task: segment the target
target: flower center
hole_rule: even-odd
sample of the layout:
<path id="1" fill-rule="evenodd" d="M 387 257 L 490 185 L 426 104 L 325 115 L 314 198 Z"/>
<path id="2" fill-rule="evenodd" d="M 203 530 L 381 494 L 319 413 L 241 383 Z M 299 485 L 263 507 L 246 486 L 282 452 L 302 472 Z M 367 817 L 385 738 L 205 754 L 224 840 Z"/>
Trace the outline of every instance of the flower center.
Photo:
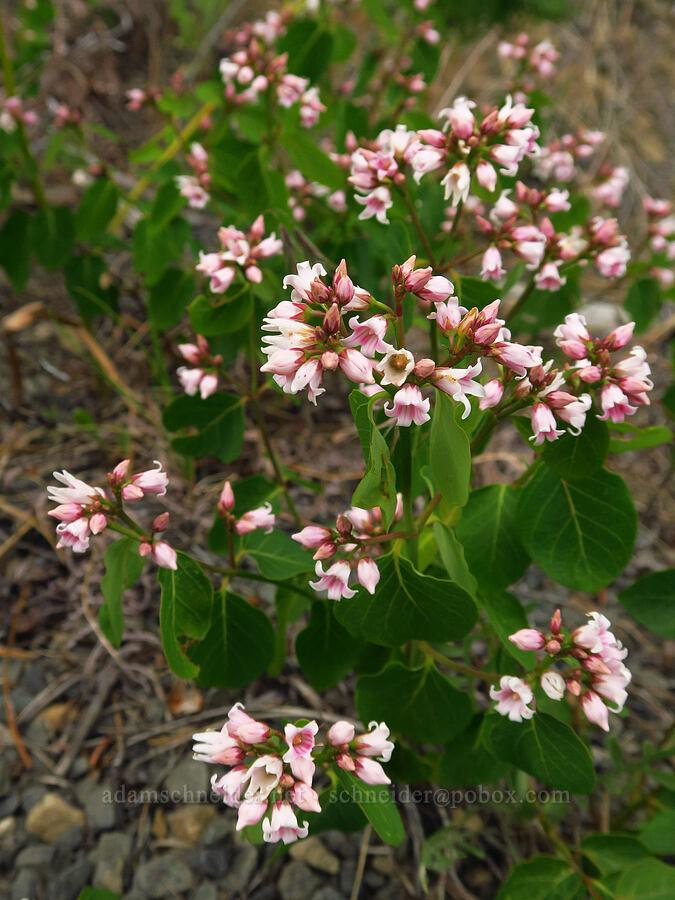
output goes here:
<path id="1" fill-rule="evenodd" d="M 406 354 L 402 353 L 397 353 L 392 356 L 389 361 L 390 365 L 394 370 L 399 371 L 404 371 L 408 363 L 408 358 Z"/>

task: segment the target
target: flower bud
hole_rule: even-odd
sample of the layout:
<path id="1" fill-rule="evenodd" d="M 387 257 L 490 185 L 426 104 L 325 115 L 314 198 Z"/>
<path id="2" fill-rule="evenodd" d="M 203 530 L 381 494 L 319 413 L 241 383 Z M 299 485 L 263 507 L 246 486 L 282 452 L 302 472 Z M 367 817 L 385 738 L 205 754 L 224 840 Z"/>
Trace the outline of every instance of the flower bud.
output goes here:
<path id="1" fill-rule="evenodd" d="M 353 725 L 343 720 L 340 720 L 330 727 L 327 733 L 327 739 L 329 743 L 334 746 L 341 746 L 349 744 L 354 738 L 355 734 L 355 729 Z"/>
<path id="2" fill-rule="evenodd" d="M 347 753 L 342 753 L 336 756 L 336 763 L 342 770 L 354 772 L 356 767 L 354 761 L 352 757 Z"/>
<path id="3" fill-rule="evenodd" d="M 543 690 L 549 698 L 556 701 L 561 700 L 564 695 L 566 685 L 564 679 L 559 673 L 552 670 L 548 670 L 542 674 L 540 683 Z"/>
<path id="4" fill-rule="evenodd" d="M 125 459 L 116 465 L 112 472 L 108 477 L 111 484 L 118 485 L 122 483 L 127 479 L 130 466 L 130 459 Z"/>
<path id="5" fill-rule="evenodd" d="M 347 273 L 346 262 L 342 259 L 335 272 L 333 279 L 333 288 L 337 302 L 341 304 L 347 303 L 351 300 L 354 293 L 354 285 Z"/>
<path id="6" fill-rule="evenodd" d="M 336 520 L 336 529 L 341 536 L 345 537 L 350 535 L 352 531 L 352 523 L 344 514 L 339 514 Z"/>
<path id="7" fill-rule="evenodd" d="M 152 546 L 148 541 L 144 541 L 139 544 L 138 551 L 139 555 L 143 557 L 147 556 L 152 552 Z"/>
<path id="8" fill-rule="evenodd" d="M 104 514 L 99 512 L 92 515 L 89 520 L 89 528 L 93 534 L 98 534 L 106 528 L 107 524 L 107 518 Z"/>
<path id="9" fill-rule="evenodd" d="M 561 612 L 559 608 L 554 612 L 550 622 L 550 627 L 552 634 L 556 635 L 560 634 L 562 621 L 561 618 Z"/>
<path id="10" fill-rule="evenodd" d="M 337 368 L 339 361 L 339 355 L 334 351 L 325 351 L 321 356 L 321 365 L 324 370 L 333 370 Z"/>
<path id="11" fill-rule="evenodd" d="M 549 654 L 554 655 L 560 652 L 561 646 L 560 642 L 554 639 L 547 641 L 545 648 Z"/>
<path id="12" fill-rule="evenodd" d="M 288 773 L 283 773 L 279 781 L 279 786 L 286 789 L 292 788 L 294 786 L 295 782 L 294 778 Z"/>
<path id="13" fill-rule="evenodd" d="M 579 697 L 581 690 L 581 686 L 580 682 L 574 679 L 567 679 L 566 684 L 567 690 L 575 696 Z"/>
<path id="14" fill-rule="evenodd" d="M 143 490 L 139 487 L 133 484 L 128 484 L 123 487 L 121 493 L 122 499 L 129 502 L 139 500 L 143 498 L 144 494 Z"/>
<path id="15" fill-rule="evenodd" d="M 154 520 L 152 524 L 152 532 L 161 532 L 165 531 L 168 526 L 170 514 L 167 510 L 157 516 Z"/>
<path id="16" fill-rule="evenodd" d="M 527 651 L 540 649 L 544 646 L 545 640 L 544 635 L 536 629 L 525 628 L 518 631 L 513 634 L 509 635 L 509 639 L 518 649 Z"/>
<path id="17" fill-rule="evenodd" d="M 217 505 L 217 510 L 219 515 L 222 516 L 233 509 L 235 504 L 235 500 L 231 484 L 228 479 L 225 483 L 221 492 L 220 498 Z"/>
<path id="18" fill-rule="evenodd" d="M 423 358 L 418 360 L 413 370 L 415 375 L 420 378 L 427 378 L 432 374 L 435 369 L 435 362 L 429 358 Z"/>
<path id="19" fill-rule="evenodd" d="M 336 545 L 331 541 L 327 541 L 318 548 L 313 556 L 313 560 L 318 560 L 330 558 L 336 553 L 337 549 Z"/>
<path id="20" fill-rule="evenodd" d="M 339 307 L 337 303 L 333 303 L 324 317 L 323 323 L 323 327 L 327 334 L 334 334 L 338 332 L 341 322 L 341 315 Z"/>

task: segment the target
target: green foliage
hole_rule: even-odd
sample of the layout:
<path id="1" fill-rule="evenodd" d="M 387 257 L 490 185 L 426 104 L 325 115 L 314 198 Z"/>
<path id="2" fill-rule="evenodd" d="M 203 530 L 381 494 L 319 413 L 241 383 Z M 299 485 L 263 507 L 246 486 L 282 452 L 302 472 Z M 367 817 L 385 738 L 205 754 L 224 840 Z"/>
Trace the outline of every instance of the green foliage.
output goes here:
<path id="1" fill-rule="evenodd" d="M 497 896 L 497 900 L 582 900 L 586 895 L 579 873 L 565 861 L 547 856 L 539 856 L 516 865 L 509 873 Z"/>
<path id="2" fill-rule="evenodd" d="M 146 561 L 138 553 L 138 542 L 126 536 L 117 540 L 107 548 L 104 559 L 106 571 L 101 583 L 101 589 L 105 601 L 99 610 L 99 623 L 104 634 L 115 648 L 120 646 L 124 628 L 124 614 L 122 604 L 122 595 L 139 577 Z"/>
<path id="3" fill-rule="evenodd" d="M 366 464 L 366 472 L 353 494 L 352 503 L 356 506 L 369 509 L 378 506 L 382 511 L 384 524 L 387 528 L 393 519 L 396 506 L 396 475 L 392 465 L 388 445 L 374 421 L 372 399 L 367 397 L 357 390 L 353 390 L 350 395 L 350 404 Z"/>
<path id="4" fill-rule="evenodd" d="M 202 456 L 212 454 L 223 462 L 228 462 L 237 458 L 241 451 L 244 428 L 244 415 L 242 401 L 235 396 L 224 392 L 217 392 L 206 399 L 196 396 L 182 395 L 173 400 L 165 409 L 163 415 L 164 426 L 170 431 L 196 429 L 195 433 L 179 436 L 172 439 L 171 444 L 175 450 L 188 456 Z"/>
<path id="5" fill-rule="evenodd" d="M 672 568 L 646 575 L 619 593 L 618 598 L 622 605 L 633 617 L 660 636 L 668 638 L 675 638 L 675 608 L 673 601 L 675 594 L 675 568 Z"/>
<path id="6" fill-rule="evenodd" d="M 356 664 L 364 645 L 353 637 L 349 633 L 335 618 L 332 601 L 322 602 L 318 601 L 312 604 L 310 619 L 307 627 L 298 634 L 295 641 L 295 653 L 301 668 L 310 685 L 319 691 L 325 691 L 337 684 Z"/>
<path id="7" fill-rule="evenodd" d="M 451 399 L 441 392 L 437 392 L 431 426 L 430 445 L 430 468 L 434 482 L 448 506 L 465 506 L 469 495 L 469 485 L 471 470 L 471 455 L 469 441 L 465 431 L 456 421 L 456 408 Z"/>
<path id="8" fill-rule="evenodd" d="M 383 842 L 396 846 L 402 842 L 404 837 L 403 823 L 395 803 L 391 797 L 388 787 L 367 785 L 348 772 L 339 770 L 339 778 L 342 788 L 349 793 Z"/>
<path id="9" fill-rule="evenodd" d="M 196 561 L 180 551 L 177 555 L 177 570 L 163 568 L 158 571 L 158 579 L 161 586 L 161 600 L 159 618 L 162 646 L 171 670 L 181 678 L 195 678 L 199 673 L 199 668 L 188 657 L 189 642 L 204 639 L 209 629 L 213 603 L 213 589 L 210 581 Z"/>

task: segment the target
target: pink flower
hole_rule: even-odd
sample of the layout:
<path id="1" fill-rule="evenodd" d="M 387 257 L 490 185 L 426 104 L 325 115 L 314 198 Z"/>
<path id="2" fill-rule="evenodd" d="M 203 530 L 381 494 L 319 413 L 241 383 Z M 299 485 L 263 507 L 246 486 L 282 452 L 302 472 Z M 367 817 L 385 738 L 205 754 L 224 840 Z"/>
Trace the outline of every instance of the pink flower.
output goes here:
<path id="1" fill-rule="evenodd" d="M 504 190 L 493 207 L 490 213 L 490 219 L 494 222 L 495 220 L 500 221 L 506 221 L 514 216 L 518 215 L 520 209 L 517 203 L 509 199 L 510 190 Z"/>
<path id="2" fill-rule="evenodd" d="M 584 317 L 576 312 L 565 316 L 565 323 L 558 326 L 554 332 L 556 342 L 566 355 L 573 359 L 584 359 L 588 352 L 587 343 L 591 341 L 591 337 L 587 329 Z"/>
<path id="3" fill-rule="evenodd" d="M 391 784 L 390 780 L 379 763 L 368 757 L 359 755 L 353 760 L 354 764 L 354 774 L 365 783 L 370 785 Z"/>
<path id="4" fill-rule="evenodd" d="M 269 726 L 262 722 L 257 721 L 244 712 L 244 707 L 242 703 L 238 702 L 233 705 L 228 714 L 227 730 L 230 735 L 240 741 L 247 744 L 256 744 L 264 742 L 270 736 L 270 730 Z"/>
<path id="5" fill-rule="evenodd" d="M 485 389 L 481 384 L 473 380 L 482 372 L 482 365 L 479 359 L 475 364 L 466 368 L 456 368 L 440 367 L 436 369 L 432 377 L 432 381 L 435 387 L 451 396 L 455 402 L 460 402 L 464 405 L 463 420 L 471 413 L 471 405 L 467 395 L 473 395 L 481 398 L 485 396 Z"/>
<path id="6" fill-rule="evenodd" d="M 600 272 L 604 277 L 611 278 L 622 277 L 625 273 L 627 264 L 630 258 L 630 252 L 625 242 L 616 246 L 603 250 L 596 256 L 595 261 L 596 266 Z"/>
<path id="7" fill-rule="evenodd" d="M 290 799 L 292 804 L 305 811 L 316 812 L 321 812 L 321 808 L 317 792 L 307 784 L 301 781 L 296 781 L 290 792 Z"/>
<path id="8" fill-rule="evenodd" d="M 535 445 L 541 445 L 545 440 L 550 441 L 555 441 L 560 435 L 564 434 L 564 430 L 556 429 L 556 420 L 551 410 L 545 403 L 536 402 L 530 412 L 533 431 L 533 435 L 529 440 L 533 440 Z"/>
<path id="9" fill-rule="evenodd" d="M 558 391 L 548 395 L 548 400 L 554 409 L 558 418 L 571 426 L 570 430 L 572 434 L 578 435 L 585 424 L 586 415 L 592 404 L 592 399 L 589 393 L 581 394 L 578 398 L 574 398 L 559 407 L 557 401 L 557 396 L 566 393 Z M 573 395 L 565 395 L 570 398 Z"/>
<path id="10" fill-rule="evenodd" d="M 355 195 L 355 200 L 364 207 L 358 218 L 364 220 L 374 217 L 382 224 L 389 224 L 387 212 L 393 204 L 390 192 L 387 187 L 381 186 L 373 190 L 365 196 Z"/>
<path id="11" fill-rule="evenodd" d="M 380 579 L 380 573 L 376 562 L 369 558 L 364 557 L 357 563 L 357 577 L 360 584 L 373 596 L 377 585 Z"/>
<path id="12" fill-rule="evenodd" d="M 286 845 L 292 843 L 298 839 L 306 838 L 308 834 L 308 821 L 303 822 L 303 826 L 299 826 L 295 815 L 290 804 L 286 801 L 277 800 L 273 805 L 270 819 L 264 819 L 263 824 L 263 838 L 265 842 L 274 843 L 281 841 Z"/>
<path id="13" fill-rule="evenodd" d="M 53 476 L 57 481 L 67 486 L 62 488 L 58 487 L 48 486 L 47 491 L 49 500 L 56 503 L 65 504 L 73 503 L 85 506 L 105 495 L 101 489 L 90 485 L 64 470 L 60 472 L 54 472 Z"/>
<path id="14" fill-rule="evenodd" d="M 455 99 L 452 107 L 441 110 L 438 116 L 448 118 L 450 127 L 456 136 L 462 139 L 466 139 L 472 135 L 474 130 L 476 120 L 474 115 L 471 110 L 476 106 L 475 102 L 471 101 L 464 97 L 459 97 Z"/>
<path id="15" fill-rule="evenodd" d="M 227 724 L 225 724 L 220 731 L 210 731 L 193 734 L 193 740 L 197 742 L 193 748 L 194 759 L 198 761 L 228 765 L 237 765 L 243 761 L 244 753 L 238 742 L 229 733 Z"/>
<path id="16" fill-rule="evenodd" d="M 308 260 L 297 264 L 297 274 L 286 275 L 283 280 L 283 288 L 292 287 L 291 300 L 297 303 L 304 302 L 310 302 L 313 300 L 312 291 L 312 286 L 314 282 L 327 274 L 325 269 L 320 263 L 316 263 L 310 266 Z"/>
<path id="17" fill-rule="evenodd" d="M 493 166 L 485 160 L 482 160 L 478 162 L 476 169 L 476 174 L 479 184 L 490 192 L 494 192 L 497 184 L 497 174 Z"/>
<path id="18" fill-rule="evenodd" d="M 492 345 L 491 354 L 497 361 L 511 369 L 518 375 L 526 375 L 526 369 L 542 364 L 541 352 L 543 348 L 535 346 L 526 346 L 511 342 L 505 341 L 500 341 Z"/>
<path id="19" fill-rule="evenodd" d="M 241 792 L 248 777 L 248 770 L 246 766 L 242 765 L 238 765 L 219 778 L 217 775 L 212 775 L 211 782 L 212 791 L 222 796 L 223 801 L 226 805 L 237 808 L 241 802 Z"/>
<path id="20" fill-rule="evenodd" d="M 90 532 L 88 519 L 82 517 L 70 522 L 62 522 L 56 527 L 56 531 L 59 536 L 59 540 L 56 546 L 57 549 L 68 548 L 77 553 L 85 552 L 89 546 L 89 536 Z"/>
<path id="21" fill-rule="evenodd" d="M 286 742 L 289 748 L 282 758 L 284 762 L 289 763 L 292 771 L 295 776 L 309 785 L 311 784 L 315 769 L 315 764 L 312 758 L 312 753 L 318 728 L 317 721 L 313 721 L 301 727 L 290 724 L 286 725 L 284 730 Z"/>
<path id="22" fill-rule="evenodd" d="M 332 725 L 327 734 L 327 741 L 333 746 L 343 746 L 351 743 L 354 739 L 355 733 L 355 729 L 353 725 L 345 721 L 341 720 Z"/>
<path id="23" fill-rule="evenodd" d="M 526 268 L 532 270 L 536 270 L 541 263 L 546 249 L 546 236 L 536 226 L 530 225 L 514 227 L 511 231 L 511 237 L 514 242 L 513 247 L 514 253 L 526 261 Z"/>
<path id="24" fill-rule="evenodd" d="M 608 714 L 608 708 L 597 693 L 593 691 L 589 691 L 580 697 L 580 702 L 581 706 L 584 713 L 589 722 L 597 725 L 607 732 L 609 731 Z"/>
<path id="25" fill-rule="evenodd" d="M 481 276 L 484 280 L 495 279 L 499 278 L 507 272 L 502 266 L 502 258 L 499 249 L 495 246 L 491 244 L 486 250 L 482 257 Z"/>
<path id="26" fill-rule="evenodd" d="M 398 349 L 392 347 L 376 367 L 383 375 L 381 386 L 392 384 L 398 387 L 404 384 L 408 376 L 413 369 L 415 364 L 415 360 L 413 354 L 404 348 Z"/>
<path id="27" fill-rule="evenodd" d="M 439 328 L 443 332 L 456 329 L 460 324 L 464 307 L 459 306 L 456 298 L 449 302 L 445 302 L 437 303 L 434 311 L 427 316 L 428 319 L 435 319 Z"/>
<path id="28" fill-rule="evenodd" d="M 155 541 L 152 546 L 152 554 L 155 561 L 158 566 L 175 570 L 177 569 L 177 556 L 176 552 L 169 544 L 164 541 Z"/>
<path id="29" fill-rule="evenodd" d="M 349 319 L 349 326 L 352 330 L 352 334 L 342 340 L 343 345 L 350 347 L 360 347 L 362 353 L 371 358 L 375 352 L 387 352 L 388 346 L 384 341 L 388 326 L 387 319 L 381 315 L 374 315 L 361 324 L 358 316 L 354 316 Z"/>
<path id="30" fill-rule="evenodd" d="M 430 400 L 423 397 L 419 387 L 411 384 L 405 384 L 394 396 L 392 406 L 385 404 L 384 411 L 387 416 L 396 419 L 397 424 L 401 427 L 407 427 L 413 423 L 421 425 L 430 420 L 429 410 L 430 406 Z"/>
<path id="31" fill-rule="evenodd" d="M 454 287 L 451 281 L 443 276 L 433 276 L 427 280 L 425 284 L 414 291 L 415 295 L 423 302 L 431 302 L 436 304 L 447 301 L 450 296 L 454 293 Z"/>
<path id="32" fill-rule="evenodd" d="M 239 807 L 236 830 L 239 831 L 248 826 L 257 824 L 267 810 L 268 804 L 267 800 L 248 799 L 243 801 Z"/>
<path id="33" fill-rule="evenodd" d="M 545 209 L 549 212 L 568 211 L 571 207 L 569 200 L 569 191 L 555 188 L 547 193 L 543 201 Z"/>
<path id="34" fill-rule="evenodd" d="M 527 651 L 541 649 L 545 643 L 545 638 L 543 634 L 535 629 L 525 628 L 509 635 L 509 640 L 516 645 L 519 649 Z"/>
<path id="35" fill-rule="evenodd" d="M 614 644 L 615 640 L 614 636 L 609 629 L 611 624 L 609 620 L 603 615 L 597 612 L 592 612 L 587 614 L 590 621 L 586 624 L 576 629 L 573 634 L 573 639 L 576 646 L 588 650 L 592 653 L 601 653 L 605 647 Z"/>
<path id="36" fill-rule="evenodd" d="M 535 274 L 534 279 L 537 286 L 540 290 L 558 291 L 566 282 L 566 277 L 561 277 L 559 270 L 562 260 L 546 262 L 541 270 Z"/>
<path id="37" fill-rule="evenodd" d="M 357 383 L 374 383 L 374 378 L 372 372 L 373 363 L 365 355 L 358 350 L 352 348 L 348 348 L 341 351 L 339 355 L 339 367 L 349 379 Z"/>
<path id="38" fill-rule="evenodd" d="M 505 675 L 500 678 L 499 688 L 493 685 L 490 689 L 490 697 L 497 702 L 496 711 L 500 714 L 508 717 L 511 721 L 518 722 L 532 718 L 534 711 L 528 705 L 533 699 L 533 693 L 528 683 L 518 677 Z"/>
<path id="39" fill-rule="evenodd" d="M 600 390 L 600 403 L 604 414 L 598 417 L 601 420 L 606 420 L 611 418 L 612 422 L 618 423 L 622 422 L 626 416 L 636 413 L 637 407 L 630 405 L 628 397 L 617 384 L 610 383 L 604 385 Z"/>
<path id="40" fill-rule="evenodd" d="M 479 408 L 483 410 L 495 407 L 500 403 L 504 392 L 504 385 L 500 379 L 494 378 L 485 383 L 484 387 L 485 395 L 479 399 Z"/>
<path id="41" fill-rule="evenodd" d="M 542 688 L 547 696 L 551 699 L 557 701 L 561 700 L 564 695 L 566 687 L 565 680 L 559 673 L 549 669 L 542 674 L 540 682 Z"/>
<path id="42" fill-rule="evenodd" d="M 318 526 L 307 526 L 299 532 L 292 535 L 292 539 L 296 541 L 307 549 L 315 549 L 326 543 L 332 537 L 332 532 L 326 528 Z"/>
<path id="43" fill-rule="evenodd" d="M 194 176 L 176 176 L 175 180 L 181 195 L 187 199 L 190 207 L 199 209 L 203 209 L 209 201 L 209 195 Z"/>
<path id="44" fill-rule="evenodd" d="M 218 508 L 219 512 L 227 512 L 232 510 L 235 504 L 235 500 L 233 490 L 231 484 L 228 479 L 224 484 L 218 503 Z"/>
<path id="45" fill-rule="evenodd" d="M 322 564 L 319 560 L 316 564 L 315 571 L 319 578 L 319 582 L 309 582 L 310 587 L 317 591 L 321 591 L 326 590 L 328 598 L 334 600 L 339 600 L 343 597 L 350 598 L 356 594 L 356 591 L 348 587 L 348 583 L 350 572 L 350 566 L 345 560 L 339 560 L 331 565 L 324 574 Z"/>
<path id="46" fill-rule="evenodd" d="M 131 480 L 132 484 L 141 489 L 146 494 L 156 494 L 161 497 L 165 495 L 168 482 L 168 477 L 166 472 L 162 471 L 162 464 L 157 460 L 153 460 L 158 469 L 144 471 L 132 476 Z"/>
<path id="47" fill-rule="evenodd" d="M 283 773 L 283 762 L 279 756 L 269 754 L 258 757 L 250 766 L 247 775 L 249 782 L 245 795 L 247 800 L 266 801 L 272 791 L 277 787 Z"/>
<path id="48" fill-rule="evenodd" d="M 442 180 L 441 183 L 445 189 L 444 199 L 448 201 L 451 197 L 451 205 L 456 206 L 461 202 L 465 202 L 469 194 L 470 188 L 471 173 L 466 163 L 457 161 Z"/>
<path id="49" fill-rule="evenodd" d="M 633 335 L 635 322 L 630 322 L 615 329 L 606 337 L 604 342 L 610 350 L 614 351 L 622 348 L 629 343 Z"/>
<path id="50" fill-rule="evenodd" d="M 384 722 L 378 723 L 375 721 L 371 721 L 368 726 L 369 732 L 357 735 L 355 745 L 356 751 L 359 755 L 376 758 L 383 762 L 388 762 L 394 749 L 394 743 L 388 740 L 390 731 Z"/>
<path id="51" fill-rule="evenodd" d="M 238 535 L 245 535 L 257 529 L 265 529 L 265 533 L 270 534 L 275 524 L 275 517 L 270 502 L 265 502 L 262 506 L 247 512 L 235 523 L 235 530 Z"/>

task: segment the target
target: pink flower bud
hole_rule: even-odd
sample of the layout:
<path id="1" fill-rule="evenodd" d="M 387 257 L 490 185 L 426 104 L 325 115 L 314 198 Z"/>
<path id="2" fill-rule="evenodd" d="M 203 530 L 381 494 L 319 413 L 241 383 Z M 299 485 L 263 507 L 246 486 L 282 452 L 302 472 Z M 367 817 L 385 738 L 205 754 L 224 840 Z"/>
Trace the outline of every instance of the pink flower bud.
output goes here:
<path id="1" fill-rule="evenodd" d="M 128 484 L 123 487 L 121 493 L 122 499 L 125 501 L 136 501 L 142 499 L 144 495 L 143 489 L 133 484 Z"/>
<path id="2" fill-rule="evenodd" d="M 551 632 L 555 635 L 559 634 L 561 630 L 562 623 L 561 616 L 561 612 L 559 608 L 554 612 L 550 622 L 550 626 Z"/>
<path id="3" fill-rule="evenodd" d="M 635 322 L 631 322 L 617 328 L 606 337 L 604 342 L 609 350 L 618 350 L 625 346 L 632 338 Z"/>
<path id="4" fill-rule="evenodd" d="M 418 360 L 413 370 L 415 375 L 420 378 L 427 378 L 432 374 L 435 369 L 435 362 L 431 359 L 427 358 L 423 358 Z"/>
<path id="5" fill-rule="evenodd" d="M 479 184 L 490 192 L 494 192 L 497 182 L 497 175 L 493 166 L 488 162 L 484 160 L 481 160 L 476 167 L 476 174 Z"/>
<path id="6" fill-rule="evenodd" d="M 376 562 L 369 558 L 363 558 L 358 562 L 357 569 L 357 577 L 360 584 L 373 596 L 377 585 L 380 579 L 380 573 Z"/>
<path id="7" fill-rule="evenodd" d="M 542 633 L 534 629 L 525 628 L 520 630 L 509 636 L 509 640 L 513 643 L 521 650 L 537 650 L 543 648 L 546 639 Z"/>
<path id="8" fill-rule="evenodd" d="M 158 515 L 154 520 L 152 526 L 152 532 L 161 532 L 165 531 L 168 526 L 170 514 L 166 511 Z"/>
<path id="9" fill-rule="evenodd" d="M 575 679 L 567 679 L 566 684 L 567 690 L 575 696 L 579 697 L 581 690 L 581 686 L 579 682 Z"/>
<path id="10" fill-rule="evenodd" d="M 340 720 L 330 727 L 327 733 L 327 741 L 333 746 L 342 746 L 351 743 L 355 736 L 355 729 L 353 725 L 343 720 Z"/>
<path id="11" fill-rule="evenodd" d="M 324 370 L 334 370 L 337 368 L 339 361 L 339 355 L 334 351 L 325 351 L 321 356 L 321 365 Z"/>
<path id="12" fill-rule="evenodd" d="M 331 538 L 331 533 L 329 529 L 318 526 L 307 526 L 299 532 L 293 534 L 292 539 L 296 541 L 306 548 L 318 548 Z"/>
<path id="13" fill-rule="evenodd" d="M 342 770 L 354 772 L 356 768 L 354 760 L 348 753 L 341 753 L 336 756 L 335 762 Z"/>
<path id="14" fill-rule="evenodd" d="M 58 506 L 53 509 L 48 511 L 48 515 L 52 516 L 64 522 L 69 523 L 73 522 L 79 518 L 82 514 L 83 508 L 81 504 L 76 502 L 69 502 Z"/>
<path id="15" fill-rule="evenodd" d="M 177 555 L 175 550 L 167 543 L 163 541 L 155 542 L 152 548 L 152 554 L 154 559 L 158 566 L 175 570 L 177 569 Z"/>
<path id="16" fill-rule="evenodd" d="M 90 531 L 94 534 L 98 534 L 106 528 L 107 524 L 107 519 L 104 513 L 94 513 L 89 520 L 89 525 Z"/>
<path id="17" fill-rule="evenodd" d="M 230 511 L 234 508 L 235 500 L 233 491 L 230 480 L 226 481 L 222 490 L 218 504 L 218 511 L 221 516 L 223 511 Z"/>
<path id="18" fill-rule="evenodd" d="M 353 525 L 349 518 L 345 515 L 339 514 L 336 519 L 336 529 L 341 536 L 345 537 L 350 535 L 352 531 Z"/>
<path id="19" fill-rule="evenodd" d="M 504 386 L 500 379 L 491 379 L 484 385 L 485 395 L 479 399 L 479 408 L 482 410 L 495 407 L 500 403 L 504 392 Z"/>
<path id="20" fill-rule="evenodd" d="M 554 655 L 560 652 L 561 646 L 560 642 L 556 640 L 549 640 L 546 644 L 545 649 L 549 654 Z"/>
<path id="21" fill-rule="evenodd" d="M 323 324 L 324 330 L 329 334 L 334 334 L 339 331 L 341 322 L 341 314 L 340 309 L 337 303 L 333 303 L 324 317 Z"/>
<path id="22" fill-rule="evenodd" d="M 144 541 L 139 544 L 138 552 L 140 556 L 145 557 L 151 553 L 152 549 L 152 546 L 148 541 Z"/>
<path id="23" fill-rule="evenodd" d="M 129 459 L 125 459 L 116 465 L 109 477 L 112 484 L 120 484 L 126 480 L 128 476 L 130 461 Z"/>
<path id="24" fill-rule="evenodd" d="M 298 781 L 293 786 L 290 793 L 290 799 L 293 804 L 304 811 L 317 812 L 321 812 L 321 808 L 318 795 L 316 791 L 304 782 Z"/>
<path id="25" fill-rule="evenodd" d="M 328 541 L 320 545 L 313 556 L 314 560 L 326 559 L 332 557 L 337 551 L 336 545 L 332 541 Z"/>

